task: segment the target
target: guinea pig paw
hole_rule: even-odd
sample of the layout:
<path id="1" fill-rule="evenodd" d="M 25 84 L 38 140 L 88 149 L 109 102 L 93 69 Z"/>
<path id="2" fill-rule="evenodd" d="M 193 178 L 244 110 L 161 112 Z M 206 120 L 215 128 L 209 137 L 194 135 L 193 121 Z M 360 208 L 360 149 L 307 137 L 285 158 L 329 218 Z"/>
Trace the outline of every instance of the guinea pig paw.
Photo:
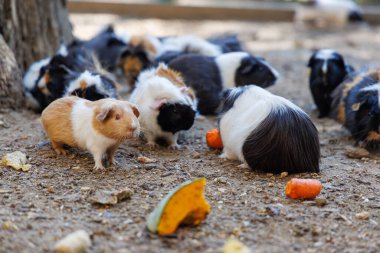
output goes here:
<path id="1" fill-rule="evenodd" d="M 56 153 L 56 154 L 61 155 L 67 155 L 67 151 L 65 149 L 61 148 L 56 148 L 54 149 Z"/>
<path id="2" fill-rule="evenodd" d="M 145 145 L 147 145 L 149 149 L 154 149 L 158 147 L 158 145 L 154 142 L 149 142 Z"/>
<path id="3" fill-rule="evenodd" d="M 237 166 L 239 167 L 237 168 L 242 169 L 249 169 L 249 168 L 248 164 L 244 163 L 241 164 Z"/>
<path id="4" fill-rule="evenodd" d="M 171 146 L 170 144 L 168 148 L 172 150 L 177 150 L 181 149 L 181 146 L 177 144 L 171 144 Z"/>
<path id="5" fill-rule="evenodd" d="M 105 170 L 105 167 L 102 165 L 96 165 L 92 168 L 97 171 Z"/>
<path id="6" fill-rule="evenodd" d="M 111 160 L 113 161 L 110 161 L 110 164 L 114 166 L 118 166 L 121 164 L 117 161 L 115 160 Z"/>

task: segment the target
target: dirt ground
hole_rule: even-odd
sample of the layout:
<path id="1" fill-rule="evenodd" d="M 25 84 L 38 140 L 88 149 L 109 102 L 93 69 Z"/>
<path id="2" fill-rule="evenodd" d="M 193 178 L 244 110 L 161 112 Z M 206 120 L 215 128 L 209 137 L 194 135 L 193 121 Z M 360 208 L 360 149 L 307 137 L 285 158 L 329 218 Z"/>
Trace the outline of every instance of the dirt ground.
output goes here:
<path id="1" fill-rule="evenodd" d="M 197 121 L 191 130 L 182 134 L 179 143 L 184 147 L 176 152 L 162 148 L 154 150 L 147 149 L 141 140 L 128 141 L 118 149 L 116 159 L 122 164 L 102 172 L 92 170 L 93 160 L 89 153 L 73 149 L 68 157 L 56 155 L 49 145 L 36 145 L 46 140 L 37 115 L 27 110 L 1 112 L 0 118 L 6 125 L 0 128 L 0 155 L 18 150 L 26 153 L 32 166 L 29 172 L 20 172 L 0 166 L 0 253 L 49 252 L 57 240 L 78 229 L 84 229 L 92 235 L 91 252 L 219 252 L 228 237 L 234 236 L 257 252 L 380 252 L 380 155 L 374 155 L 369 159 L 356 160 L 347 158 L 344 151 L 354 143 L 345 130 L 331 119 L 316 119 L 316 114 L 308 87 L 306 63 L 314 48 L 329 47 L 336 48 L 345 55 L 349 62 L 356 67 L 369 63 L 380 63 L 380 27 L 354 26 L 335 32 L 298 30 L 291 23 L 263 23 L 220 21 L 167 21 L 152 19 L 145 20 L 127 19 L 111 15 L 71 15 L 75 35 L 86 39 L 107 23 L 115 23 L 118 31 L 125 30 L 133 34 L 151 33 L 156 35 L 191 34 L 209 36 L 227 32 L 236 32 L 252 53 L 263 56 L 279 70 L 281 78 L 270 90 L 291 100 L 310 113 L 320 133 L 321 151 L 321 174 L 294 174 L 281 179 L 279 175 L 270 175 L 239 168 L 239 162 L 220 160 L 218 156 L 220 152 L 207 148 L 205 141 L 205 131 L 216 126 L 216 120 L 212 117 Z M 180 228 L 174 236 L 162 237 L 149 233 L 146 229 L 146 217 L 168 191 L 184 181 L 204 176 L 207 180 L 205 195 L 212 208 L 208 218 L 199 226 Z M 322 181 L 323 189 L 320 198 L 326 200 L 327 205 L 317 205 L 315 201 L 297 201 L 286 198 L 284 194 L 285 185 L 293 177 L 316 178 Z M 132 189 L 134 193 L 130 199 L 111 206 L 101 207 L 90 204 L 89 197 L 97 190 L 119 190 L 125 187 Z M 140 164 L 136 158 L 141 155 L 158 160 L 152 164 Z M 364 211 L 370 212 L 369 220 L 355 219 L 356 214 Z"/>

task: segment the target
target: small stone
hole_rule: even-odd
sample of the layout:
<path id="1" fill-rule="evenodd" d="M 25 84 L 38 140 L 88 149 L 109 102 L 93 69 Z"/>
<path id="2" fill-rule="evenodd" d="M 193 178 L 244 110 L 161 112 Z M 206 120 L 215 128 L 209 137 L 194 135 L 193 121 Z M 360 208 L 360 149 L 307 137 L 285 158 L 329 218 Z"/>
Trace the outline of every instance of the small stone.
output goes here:
<path id="1" fill-rule="evenodd" d="M 47 189 L 48 192 L 51 193 L 55 193 L 55 191 L 53 187 L 51 186 L 50 185 Z"/>
<path id="2" fill-rule="evenodd" d="M 223 184 L 227 184 L 228 181 L 227 178 L 223 177 L 218 177 L 214 179 L 215 182 Z"/>
<path id="3" fill-rule="evenodd" d="M 192 158 L 197 159 L 201 158 L 201 156 L 198 152 L 194 151 L 191 155 L 192 155 Z"/>
<path id="4" fill-rule="evenodd" d="M 93 195 L 89 197 L 88 201 L 92 203 L 92 204 L 109 205 L 113 205 L 118 203 L 125 199 L 131 198 L 132 194 L 133 196 L 133 192 L 132 190 L 128 188 L 124 188 L 124 189 L 117 191 L 96 191 Z"/>
<path id="5" fill-rule="evenodd" d="M 88 249 L 91 245 L 91 240 L 89 235 L 86 231 L 82 230 L 78 230 L 68 235 L 61 240 L 56 243 L 54 247 L 54 252 L 59 253 L 75 253 L 88 252 Z"/>
<path id="6" fill-rule="evenodd" d="M 218 191 L 222 193 L 225 193 L 226 191 L 226 189 L 224 188 L 218 188 Z"/>
<path id="7" fill-rule="evenodd" d="M 5 230 L 16 230 L 17 228 L 17 226 L 12 223 L 13 222 L 7 221 L 2 224 L 2 228 Z"/>
<path id="8" fill-rule="evenodd" d="M 322 207 L 326 205 L 328 204 L 326 203 L 328 203 L 326 198 L 317 198 L 316 197 L 315 202 L 318 207 Z"/>
<path id="9" fill-rule="evenodd" d="M 154 159 L 149 158 L 144 156 L 139 156 L 137 159 L 137 161 L 143 164 L 149 163 L 153 163 L 157 161 Z"/>
<path id="10" fill-rule="evenodd" d="M 80 190 L 83 191 L 89 191 L 92 189 L 89 187 L 81 187 Z"/>
<path id="11" fill-rule="evenodd" d="M 280 174 L 280 178 L 284 178 L 288 176 L 288 172 L 283 172 Z"/>
<path id="12" fill-rule="evenodd" d="M 357 159 L 368 158 L 370 154 L 366 149 L 362 148 L 356 148 L 348 147 L 350 148 L 346 148 L 345 155 L 350 158 Z"/>
<path id="13" fill-rule="evenodd" d="M 355 214 L 355 218 L 364 220 L 368 220 L 370 216 L 370 213 L 366 211 L 365 211 Z"/>
<path id="14" fill-rule="evenodd" d="M 311 231 L 312 235 L 315 236 L 319 236 L 321 234 L 322 230 L 322 228 L 318 226 L 314 226 Z"/>

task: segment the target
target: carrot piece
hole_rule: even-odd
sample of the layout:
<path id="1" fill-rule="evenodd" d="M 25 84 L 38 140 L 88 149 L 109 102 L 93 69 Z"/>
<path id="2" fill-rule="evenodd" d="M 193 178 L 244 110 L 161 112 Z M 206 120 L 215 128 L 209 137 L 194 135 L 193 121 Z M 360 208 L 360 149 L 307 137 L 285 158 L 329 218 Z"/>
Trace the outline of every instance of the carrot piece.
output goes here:
<path id="1" fill-rule="evenodd" d="M 223 145 L 219 130 L 218 128 L 214 128 L 216 129 L 212 129 L 207 132 L 206 137 L 207 144 L 210 148 L 221 149 L 223 148 Z"/>
<path id="2" fill-rule="evenodd" d="M 285 191 L 288 198 L 297 199 L 312 199 L 316 197 L 321 192 L 322 186 L 321 182 L 319 180 L 313 179 L 300 179 L 294 178 L 287 183 Z"/>

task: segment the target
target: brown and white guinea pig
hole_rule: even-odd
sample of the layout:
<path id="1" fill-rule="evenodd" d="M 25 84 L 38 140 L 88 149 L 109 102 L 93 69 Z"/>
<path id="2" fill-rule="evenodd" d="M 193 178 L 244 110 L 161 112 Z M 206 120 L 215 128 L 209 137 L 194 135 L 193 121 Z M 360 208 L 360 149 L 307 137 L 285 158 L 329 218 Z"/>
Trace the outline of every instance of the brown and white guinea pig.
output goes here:
<path id="1" fill-rule="evenodd" d="M 127 45 L 121 53 L 119 60 L 119 65 L 121 69 L 128 84 L 133 87 L 136 81 L 138 76 L 142 70 L 149 68 L 153 63 L 158 51 L 160 44 L 159 40 L 155 37 L 146 35 L 147 36 L 132 36 L 130 37 L 124 36 L 124 41 L 126 41 Z"/>
<path id="2" fill-rule="evenodd" d="M 136 87 L 130 97 L 130 101 L 138 106 L 141 114 L 139 118 L 143 133 L 149 145 L 154 146 L 157 144 L 174 148 L 178 148 L 177 141 L 179 131 L 187 130 L 191 128 L 194 122 L 195 117 L 194 102 L 195 97 L 191 89 L 186 86 L 181 76 L 176 72 L 167 67 L 165 64 L 161 63 L 158 67 L 143 71 L 140 75 L 136 84 Z"/>
<path id="3" fill-rule="evenodd" d="M 378 149 L 380 145 L 380 68 L 379 68 L 354 73 L 333 92 L 333 104 L 336 108 L 332 116 L 347 128 L 355 139 L 356 144 L 371 150 L 372 149 Z"/>
<path id="4" fill-rule="evenodd" d="M 57 99 L 49 105 L 42 113 L 41 117 L 43 126 L 57 154 L 66 154 L 66 150 L 64 149 L 63 145 L 80 148 L 88 151 L 93 155 L 95 163 L 95 169 L 100 169 L 104 168 L 102 164 L 102 156 L 106 154 L 109 162 L 115 164 L 114 155 L 117 148 L 126 139 L 138 137 L 140 129 L 138 118 L 139 112 L 138 107 L 127 101 L 122 101 L 114 99 L 103 99 L 93 102 L 74 96 Z"/>
<path id="5" fill-rule="evenodd" d="M 274 95 L 267 91 L 255 85 L 251 85 L 225 90 L 223 93 L 224 100 L 221 117 L 219 123 L 219 128 L 224 148 L 221 157 L 234 160 L 239 160 L 249 166 L 251 169 L 271 173 L 279 173 L 286 171 L 290 173 L 311 172 L 319 172 L 320 150 L 318 132 L 316 128 L 308 115 L 297 106 L 284 98 Z"/>
<path id="6" fill-rule="evenodd" d="M 319 112 L 319 118 L 322 118 L 328 116 L 331 110 L 331 104 L 332 100 L 331 95 L 332 91 L 346 78 L 348 74 L 352 73 L 355 70 L 350 66 L 345 64 L 343 56 L 334 50 L 330 49 L 321 49 L 315 52 L 314 52 L 309 61 L 307 66 L 310 68 L 309 85 L 314 101 L 318 108 Z"/>
<path id="7" fill-rule="evenodd" d="M 169 63 L 169 67 L 181 73 L 187 85 L 194 89 L 198 102 L 197 110 L 202 114 L 215 114 L 221 100 L 221 93 L 223 89 L 252 84 L 255 84 L 262 87 L 268 87 L 274 84 L 278 76 L 278 72 L 262 58 L 253 56 L 246 52 L 231 52 L 215 57 L 210 57 L 197 54 L 190 54 L 184 55 L 175 59 Z"/>

